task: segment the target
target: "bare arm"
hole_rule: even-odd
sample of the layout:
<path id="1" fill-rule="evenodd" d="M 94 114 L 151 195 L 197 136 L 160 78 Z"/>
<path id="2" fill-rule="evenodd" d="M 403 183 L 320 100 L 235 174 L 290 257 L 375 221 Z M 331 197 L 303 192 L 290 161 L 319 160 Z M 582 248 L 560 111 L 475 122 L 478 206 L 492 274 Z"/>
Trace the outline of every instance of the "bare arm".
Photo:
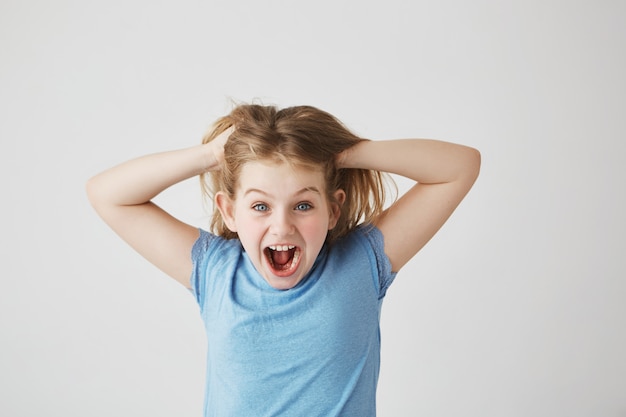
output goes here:
<path id="1" fill-rule="evenodd" d="M 149 155 L 128 161 L 98 174 L 89 180 L 86 187 L 89 200 L 96 211 L 109 226 L 124 240 L 149 261 L 182 284 L 189 288 L 189 279 L 192 268 L 190 255 L 192 247 L 199 234 L 197 228 L 177 220 L 152 202 L 151 199 L 170 186 L 189 178 L 207 171 L 219 168 L 228 131 L 224 135 L 207 144 L 184 149 Z"/>
<path id="2" fill-rule="evenodd" d="M 339 165 L 346 168 L 362 168 L 398 174 L 418 182 L 381 215 L 376 222 L 385 239 L 385 251 L 391 262 L 393 271 L 397 271 L 403 266 L 427 243 L 446 221 L 470 189 L 478 176 L 480 165 L 480 153 L 472 148 L 447 142 L 422 139 L 407 139 L 384 141 L 365 141 L 349 149 L 339 157 Z"/>

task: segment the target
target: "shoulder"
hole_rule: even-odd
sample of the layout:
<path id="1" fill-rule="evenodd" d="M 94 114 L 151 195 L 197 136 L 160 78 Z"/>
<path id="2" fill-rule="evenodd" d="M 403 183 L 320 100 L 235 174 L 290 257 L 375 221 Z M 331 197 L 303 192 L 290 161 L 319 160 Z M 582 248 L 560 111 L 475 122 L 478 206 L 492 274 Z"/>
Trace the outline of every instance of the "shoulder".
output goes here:
<path id="1" fill-rule="evenodd" d="M 375 225 L 369 224 L 361 224 L 346 235 L 339 239 L 331 246 L 331 250 L 340 263 L 359 269 L 366 265 L 374 278 L 381 298 L 385 295 L 386 290 L 397 274 L 392 271 L 391 263 L 384 250 L 384 237 L 382 233 Z"/>
<path id="2" fill-rule="evenodd" d="M 200 233 L 191 250 L 191 258 L 193 265 L 193 275 L 205 275 L 214 271 L 220 268 L 225 268 L 229 263 L 238 262 L 243 250 L 241 243 L 238 239 L 228 239 L 211 233 L 203 229 L 199 229 Z"/>
<path id="3" fill-rule="evenodd" d="M 385 240 L 383 234 L 379 228 L 371 224 L 362 224 L 355 229 L 354 233 L 368 249 L 374 257 L 375 262 L 378 270 L 379 275 L 387 275 L 392 274 L 392 269 L 390 260 L 385 251 Z"/>
<path id="4" fill-rule="evenodd" d="M 374 224 L 361 224 L 344 236 L 338 239 L 333 246 L 341 247 L 350 250 L 358 250 L 358 248 L 363 249 L 363 246 L 369 250 L 376 252 L 384 252 L 384 237 L 381 231 Z"/>
<path id="5" fill-rule="evenodd" d="M 238 239 L 227 239 L 213 234 L 200 228 L 199 230 L 200 234 L 192 248 L 191 255 L 193 266 L 191 278 L 191 290 L 199 297 L 204 295 L 208 289 L 207 285 L 213 285 L 224 280 L 217 280 L 210 278 L 217 276 L 226 277 L 228 272 L 235 268 L 243 250 Z"/>
<path id="6" fill-rule="evenodd" d="M 199 235 L 192 248 L 191 256 L 193 261 L 197 262 L 208 257 L 209 255 L 223 251 L 241 251 L 241 245 L 238 239 L 227 239 L 213 234 L 203 229 L 199 229 Z"/>

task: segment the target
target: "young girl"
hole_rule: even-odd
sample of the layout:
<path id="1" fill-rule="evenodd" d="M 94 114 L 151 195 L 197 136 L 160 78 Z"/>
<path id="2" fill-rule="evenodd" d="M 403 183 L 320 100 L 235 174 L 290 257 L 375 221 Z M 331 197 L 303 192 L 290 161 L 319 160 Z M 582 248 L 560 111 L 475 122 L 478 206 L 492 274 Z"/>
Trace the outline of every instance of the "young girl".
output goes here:
<path id="1" fill-rule="evenodd" d="M 379 318 L 382 300 L 397 272 L 430 240 L 468 192 L 479 173 L 480 155 L 475 149 L 441 141 L 413 139 L 408 140 L 370 141 L 355 136 L 330 114 L 306 105 L 279 110 L 271 106 L 241 105 L 217 122 L 199 146 L 141 157 L 116 166 L 92 178 L 86 186 L 91 203 L 108 225 L 144 257 L 192 291 L 199 304 L 208 339 L 205 416 L 374 416 L 380 352 Z M 150 201 L 167 187 L 199 174 L 205 191 L 213 198 L 215 209 L 210 232 L 182 223 Z M 416 184 L 383 212 L 385 196 L 382 173 L 393 173 L 413 179 Z"/>

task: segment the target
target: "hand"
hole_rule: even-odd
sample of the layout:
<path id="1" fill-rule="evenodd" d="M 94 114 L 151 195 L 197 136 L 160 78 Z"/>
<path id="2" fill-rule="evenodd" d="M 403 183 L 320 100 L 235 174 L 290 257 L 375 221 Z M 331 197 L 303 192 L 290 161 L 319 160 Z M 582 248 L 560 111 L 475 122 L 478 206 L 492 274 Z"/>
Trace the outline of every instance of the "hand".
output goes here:
<path id="1" fill-rule="evenodd" d="M 344 168 L 344 164 L 346 157 L 347 150 L 345 150 L 335 155 L 335 161 L 336 167 L 340 169 L 343 168 Z"/>
<path id="2" fill-rule="evenodd" d="M 214 138 L 209 144 L 211 147 L 214 163 L 210 169 L 211 170 L 219 169 L 223 165 L 224 159 L 224 146 L 228 140 L 230 136 L 235 129 L 234 126 L 231 126 Z"/>
<path id="3" fill-rule="evenodd" d="M 337 169 L 348 168 L 355 168 L 351 165 L 350 158 L 355 148 L 360 145 L 364 142 L 368 142 L 370 140 L 364 140 L 350 147 L 335 155 L 335 161 Z"/>

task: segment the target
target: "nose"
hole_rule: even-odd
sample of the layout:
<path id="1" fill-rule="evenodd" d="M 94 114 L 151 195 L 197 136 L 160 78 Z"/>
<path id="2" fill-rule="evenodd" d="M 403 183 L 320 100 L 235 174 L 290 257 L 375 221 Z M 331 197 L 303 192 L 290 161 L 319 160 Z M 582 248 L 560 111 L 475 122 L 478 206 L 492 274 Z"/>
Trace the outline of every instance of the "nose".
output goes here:
<path id="1" fill-rule="evenodd" d="M 277 236 L 287 236 L 293 234 L 295 229 L 289 210 L 277 210 L 272 214 L 270 229 L 271 233 Z"/>

